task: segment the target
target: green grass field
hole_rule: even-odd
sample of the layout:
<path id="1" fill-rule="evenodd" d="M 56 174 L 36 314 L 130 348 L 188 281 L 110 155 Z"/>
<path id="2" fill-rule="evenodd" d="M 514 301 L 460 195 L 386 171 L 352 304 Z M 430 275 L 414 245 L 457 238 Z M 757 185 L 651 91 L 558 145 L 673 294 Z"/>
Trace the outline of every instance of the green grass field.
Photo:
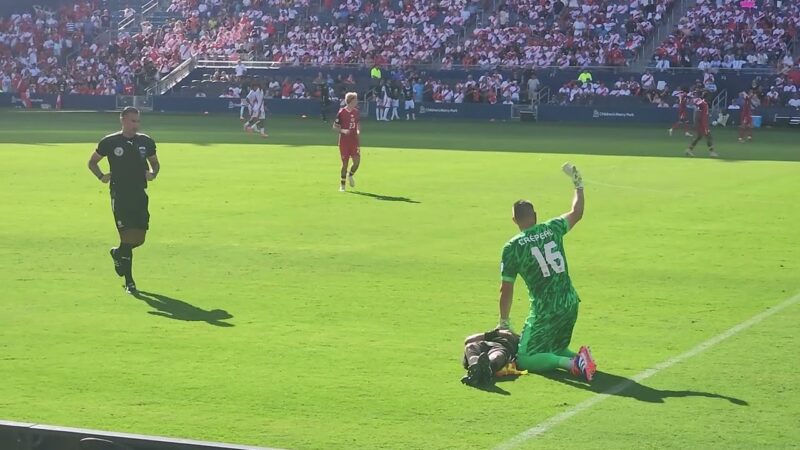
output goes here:
<path id="1" fill-rule="evenodd" d="M 236 117 L 142 115 L 143 129 L 157 140 L 163 174 L 150 186 L 152 220 L 147 244 L 135 252 L 135 275 L 140 289 L 154 294 L 148 303 L 125 295 L 106 251 L 117 242 L 107 191 L 85 167 L 98 139 L 119 127 L 115 114 L 0 112 L 0 309 L 0 419 L 298 449 L 488 449 L 800 293 L 800 210 L 794 201 L 800 189 L 800 134 L 790 130 L 758 130 L 752 144 L 737 144 L 733 130 L 715 131 L 720 160 L 681 157 L 687 139 L 667 136 L 663 127 L 587 127 L 519 123 L 429 122 L 362 125 L 363 164 L 357 192 L 339 194 L 336 135 L 318 121 L 285 118 L 273 120 L 268 141 L 243 133 Z M 800 304 L 795 304 L 694 357 L 667 368 L 523 443 L 519 448 L 792 448 L 800 441 L 800 394 L 796 349 Z M 583 301 L 573 344 L 590 344 L 602 372 L 590 387 L 561 378 L 527 375 L 487 393 L 460 384 L 463 337 L 496 324 L 499 249 L 517 231 L 509 218 L 512 201 L 529 197 L 544 218 L 562 214 L 570 205 L 572 188 L 559 166 L 569 159 L 585 174 L 587 203 L 584 221 L 565 239 L 571 274 Z M 523 283 L 518 280 L 512 317 L 519 330 L 529 307 Z"/>

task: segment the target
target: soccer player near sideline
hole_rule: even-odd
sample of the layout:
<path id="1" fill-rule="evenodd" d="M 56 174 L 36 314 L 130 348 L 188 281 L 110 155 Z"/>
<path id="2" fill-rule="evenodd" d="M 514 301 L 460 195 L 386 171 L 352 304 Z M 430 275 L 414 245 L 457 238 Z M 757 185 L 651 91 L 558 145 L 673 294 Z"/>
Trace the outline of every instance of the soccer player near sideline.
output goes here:
<path id="1" fill-rule="evenodd" d="M 513 204 L 513 221 L 521 231 L 504 246 L 502 253 L 500 297 L 499 301 L 500 321 L 498 329 L 510 329 L 509 319 L 513 298 L 514 283 L 517 275 L 522 277 L 527 286 L 531 303 L 530 313 L 524 325 L 517 354 L 517 368 L 534 372 L 544 372 L 560 369 L 568 370 L 574 375 L 591 381 L 597 367 L 588 347 L 582 345 L 577 354 L 569 349 L 572 332 L 578 316 L 579 297 L 571 282 L 562 238 L 581 220 L 584 210 L 584 195 L 582 178 L 574 166 L 568 163 L 562 168 L 572 179 L 575 189 L 572 207 L 569 212 L 543 223 L 538 223 L 533 204 L 526 200 L 519 200 Z"/>
<path id="2" fill-rule="evenodd" d="M 413 90 L 411 86 L 408 82 L 404 82 L 403 89 L 404 104 L 404 108 L 406 115 L 406 120 L 412 119 L 416 121 L 415 112 L 415 106 L 413 96 Z"/>
<path id="3" fill-rule="evenodd" d="M 399 89 L 392 89 L 391 102 L 392 111 L 390 120 L 399 120 L 400 118 L 398 113 L 399 105 L 399 99 L 400 95 L 399 93 Z"/>
<path id="4" fill-rule="evenodd" d="M 688 108 L 689 96 L 685 89 L 682 89 L 678 95 L 678 119 L 668 131 L 670 136 L 672 136 L 674 130 L 680 126 L 684 131 L 684 136 L 691 137 L 692 135 L 689 131 Z"/>
<path id="5" fill-rule="evenodd" d="M 89 170 L 103 183 L 110 183 L 110 191 L 112 210 L 120 239 L 119 246 L 110 250 L 116 273 L 125 279 L 126 293 L 135 294 L 137 290 L 132 274 L 133 256 L 132 250 L 144 243 L 149 224 L 148 198 L 146 191 L 148 181 L 154 181 L 160 170 L 160 164 L 156 155 L 156 143 L 148 135 L 138 133 L 140 122 L 140 114 L 136 108 L 128 107 L 121 112 L 120 119 L 122 127 L 121 131 L 105 136 L 98 144 L 88 163 Z M 104 174 L 97 164 L 104 158 L 108 158 L 110 171 Z"/>
<path id="6" fill-rule="evenodd" d="M 240 94 L 240 120 L 245 121 L 249 120 L 250 112 L 248 100 L 247 96 L 249 93 L 249 87 L 244 82 L 241 87 Z M 248 114 L 246 119 L 245 114 Z"/>
<path id="7" fill-rule="evenodd" d="M 248 101 L 251 115 L 249 120 L 244 124 L 244 132 L 255 131 L 259 132 L 261 137 L 268 137 L 265 131 L 265 127 L 264 122 L 266 118 L 266 108 L 265 104 L 264 93 L 260 86 L 254 82 L 252 90 L 248 93 L 247 100 Z"/>
<path id="8" fill-rule="evenodd" d="M 360 146 L 359 142 L 360 130 L 360 114 L 357 108 L 358 99 L 356 92 L 348 92 L 345 96 L 345 106 L 339 110 L 337 117 L 332 127 L 339 132 L 339 138 L 338 142 L 342 164 L 341 169 L 340 192 L 344 192 L 346 183 L 348 180 L 351 187 L 355 187 L 355 181 L 354 176 L 360 165 Z M 353 163 L 348 172 L 348 165 L 351 158 Z"/>
<path id="9" fill-rule="evenodd" d="M 744 102 L 741 109 L 739 133 L 738 142 L 744 142 L 745 135 L 748 141 L 752 140 L 753 121 L 752 116 L 752 102 L 754 91 L 751 89 L 744 94 Z"/>
<path id="10" fill-rule="evenodd" d="M 709 125 L 709 104 L 705 99 L 703 94 L 700 94 L 695 97 L 694 103 L 696 107 L 697 115 L 697 135 L 685 151 L 686 156 L 692 157 L 696 156 L 693 151 L 697 143 L 704 137 L 706 138 L 710 158 L 720 156 L 714 151 L 713 144 L 713 140 Z"/>

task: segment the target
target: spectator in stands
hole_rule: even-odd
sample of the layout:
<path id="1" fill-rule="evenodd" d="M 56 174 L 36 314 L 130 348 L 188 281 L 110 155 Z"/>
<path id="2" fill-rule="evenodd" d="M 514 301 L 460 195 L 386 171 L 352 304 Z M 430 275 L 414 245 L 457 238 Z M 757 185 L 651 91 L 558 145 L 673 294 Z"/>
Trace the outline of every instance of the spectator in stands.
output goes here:
<path id="1" fill-rule="evenodd" d="M 297 99 L 302 99 L 306 98 L 306 89 L 305 84 L 298 77 L 295 82 L 292 86 L 292 98 Z"/>
<path id="2" fill-rule="evenodd" d="M 703 76 L 703 85 L 705 89 L 712 93 L 717 91 L 717 87 L 714 74 L 710 70 L 706 70 Z"/>
<path id="3" fill-rule="evenodd" d="M 655 89 L 656 82 L 655 78 L 649 70 L 646 70 L 644 74 L 642 75 L 641 80 L 641 87 L 646 93 Z"/>
<path id="4" fill-rule="evenodd" d="M 281 86 L 277 79 L 271 79 L 268 84 L 267 94 L 267 98 L 279 98 Z"/>
<path id="5" fill-rule="evenodd" d="M 800 109 L 800 94 L 796 93 L 795 93 L 791 99 L 787 102 L 787 106 L 792 107 L 799 109 Z"/>
<path id="6" fill-rule="evenodd" d="M 234 94 L 233 89 L 234 88 L 227 88 L 229 89 L 218 96 L 221 98 L 238 98 L 238 96 Z"/>
<path id="7" fill-rule="evenodd" d="M 292 87 L 293 87 L 289 79 L 289 77 L 286 77 L 283 82 L 281 86 L 281 98 L 284 99 L 290 99 L 292 94 Z"/>
<path id="8" fill-rule="evenodd" d="M 764 106 L 775 106 L 780 105 L 780 93 L 776 87 L 773 85 L 764 97 Z"/>
<path id="9" fill-rule="evenodd" d="M 236 77 L 236 81 L 240 81 L 242 78 L 247 72 L 247 68 L 243 61 L 239 61 L 234 68 L 234 72 Z"/>
<path id="10" fill-rule="evenodd" d="M 667 70 L 670 69 L 670 62 L 668 58 L 662 58 L 658 55 L 655 57 L 656 61 L 656 69 L 657 69 L 662 72 Z"/>

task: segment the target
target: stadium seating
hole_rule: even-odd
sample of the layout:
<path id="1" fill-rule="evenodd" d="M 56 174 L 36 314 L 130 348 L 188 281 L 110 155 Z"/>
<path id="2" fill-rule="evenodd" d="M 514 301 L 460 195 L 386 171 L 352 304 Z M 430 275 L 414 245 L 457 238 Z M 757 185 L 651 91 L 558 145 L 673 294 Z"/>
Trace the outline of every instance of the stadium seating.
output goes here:
<path id="1" fill-rule="evenodd" d="M 90 94 L 138 93 L 190 57 L 277 60 L 291 66 L 354 66 L 350 74 L 361 93 L 371 85 L 363 67 L 374 64 L 405 69 L 400 76 L 385 70 L 390 80 L 421 78 L 425 101 L 518 102 L 524 95 L 523 77 L 494 74 L 494 67 L 625 65 L 671 6 L 672 0 L 648 2 L 603 0 L 589 2 L 514 0 L 497 3 L 480 0 L 393 1 L 385 0 L 325 0 L 321 2 L 265 0 L 174 0 L 107 45 L 92 40 L 108 23 L 108 15 L 118 16 L 123 9 L 141 7 L 141 0 L 124 3 L 112 0 L 107 3 L 80 2 L 59 7 L 40 8 L 0 19 L 0 89 L 15 90 L 29 85 L 32 93 L 63 92 Z M 771 95 L 769 101 L 786 104 L 795 96 L 798 66 L 786 52 L 800 22 L 800 0 L 785 0 L 781 8 L 766 6 L 758 16 L 727 0 L 711 3 L 704 0 L 688 11 L 673 35 L 660 46 L 655 55 L 679 65 L 686 59 L 694 67 L 708 57 L 709 77 L 717 67 L 772 67 L 781 72 L 780 79 L 761 80 L 763 96 Z M 636 96 L 635 89 L 616 89 L 607 80 L 605 85 L 550 84 L 556 103 L 605 101 L 602 97 Z M 174 90 L 181 95 L 225 96 L 231 86 L 239 84 L 206 77 Z M 446 70 L 461 65 L 484 67 L 473 79 L 423 76 L 411 68 L 432 62 Z M 313 75 L 299 75 L 305 96 L 315 96 Z M 661 95 L 647 100 L 656 105 L 665 100 Z M 284 76 L 276 80 L 283 94 Z M 297 76 L 287 83 L 295 87 Z"/>
<path id="2" fill-rule="evenodd" d="M 800 24 L 800 0 L 781 0 L 778 6 L 766 1 L 759 9 L 743 6 L 744 2 L 725 0 L 699 0 L 680 20 L 672 34 L 667 37 L 656 50 L 653 58 L 669 61 L 670 67 L 696 67 L 702 70 L 724 68 L 730 69 L 775 67 L 779 65 L 793 66 L 790 47 L 797 36 L 797 29 Z"/>

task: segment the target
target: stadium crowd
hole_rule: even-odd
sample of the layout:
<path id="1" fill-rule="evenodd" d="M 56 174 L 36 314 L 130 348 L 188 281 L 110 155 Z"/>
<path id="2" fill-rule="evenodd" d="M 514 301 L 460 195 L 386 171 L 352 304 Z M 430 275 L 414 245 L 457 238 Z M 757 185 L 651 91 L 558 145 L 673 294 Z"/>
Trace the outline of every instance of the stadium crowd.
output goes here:
<path id="1" fill-rule="evenodd" d="M 726 68 L 731 69 L 776 67 L 780 69 L 796 65 L 791 56 L 792 46 L 800 26 L 800 0 L 763 1 L 761 7 L 755 9 L 755 3 L 736 0 L 698 0 L 696 5 L 689 9 L 676 26 L 674 32 L 667 37 L 656 50 L 653 57 L 655 66 L 662 70 L 672 67 L 696 67 L 700 70 Z"/>
<path id="2" fill-rule="evenodd" d="M 625 65 L 651 31 L 662 22 L 673 0 L 507 0 L 496 10 L 485 0 L 324 0 L 311 6 L 308 0 L 172 0 L 166 11 L 179 18 L 158 27 L 143 21 L 139 30 L 119 33 L 118 39 L 102 44 L 93 37 L 110 26 L 111 17 L 101 0 L 90 0 L 53 10 L 35 7 L 31 11 L 0 18 L 0 89 L 6 91 L 28 90 L 32 93 L 133 94 L 156 81 L 190 57 L 212 57 L 234 60 L 253 58 L 273 60 L 295 65 L 363 64 L 411 70 L 412 66 L 436 61 L 445 69 L 461 64 L 483 66 L 488 72 L 481 77 L 449 82 L 413 75 L 388 78 L 397 90 L 405 78 L 421 101 L 511 103 L 530 100 L 528 77 L 513 73 L 507 79 L 494 67 Z M 788 52 L 800 25 L 800 0 L 783 0 L 779 5 L 768 2 L 756 11 L 729 0 L 700 0 L 681 20 L 674 33 L 655 51 L 657 69 L 687 64 L 704 70 L 702 83 L 708 90 L 715 90 L 714 75 L 718 68 L 777 67 L 784 81 L 764 88 L 771 101 L 787 103 L 793 99 L 798 65 Z M 639 80 L 619 80 L 612 85 L 584 80 L 567 83 L 553 96 L 558 103 L 590 102 L 600 97 L 640 97 L 652 92 L 665 92 L 670 87 L 644 86 L 649 72 Z M 273 95 L 285 98 L 307 98 L 320 90 L 309 80 L 269 80 Z M 665 95 L 649 95 L 647 100 L 660 105 L 665 103 Z M 229 76 L 240 78 L 245 70 L 238 68 Z"/>

